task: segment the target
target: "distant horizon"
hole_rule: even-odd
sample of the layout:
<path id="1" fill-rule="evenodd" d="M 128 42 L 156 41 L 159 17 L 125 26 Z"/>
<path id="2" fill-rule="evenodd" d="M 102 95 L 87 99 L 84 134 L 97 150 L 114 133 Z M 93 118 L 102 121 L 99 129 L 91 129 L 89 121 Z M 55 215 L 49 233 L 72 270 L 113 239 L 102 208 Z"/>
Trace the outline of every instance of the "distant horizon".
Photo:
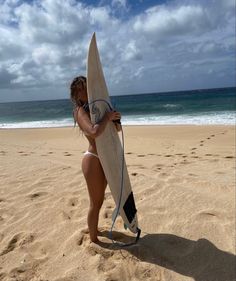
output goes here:
<path id="1" fill-rule="evenodd" d="M 236 90 L 236 86 L 227 86 L 229 87 L 225 87 L 207 88 L 203 88 L 187 90 L 168 91 L 162 92 L 154 92 L 138 93 L 132 94 L 114 95 L 110 95 L 110 97 L 118 97 L 131 96 L 144 95 L 161 94 L 173 93 L 184 92 L 198 91 L 211 90 L 231 89 L 231 88 Z M 69 96 L 68 98 L 49 99 L 35 100 L 25 100 L 11 101 L 1 102 L 0 100 L 0 104 L 9 103 L 32 102 L 36 102 L 53 101 L 66 100 L 70 100 Z M 236 92 L 235 93 L 236 95 Z"/>

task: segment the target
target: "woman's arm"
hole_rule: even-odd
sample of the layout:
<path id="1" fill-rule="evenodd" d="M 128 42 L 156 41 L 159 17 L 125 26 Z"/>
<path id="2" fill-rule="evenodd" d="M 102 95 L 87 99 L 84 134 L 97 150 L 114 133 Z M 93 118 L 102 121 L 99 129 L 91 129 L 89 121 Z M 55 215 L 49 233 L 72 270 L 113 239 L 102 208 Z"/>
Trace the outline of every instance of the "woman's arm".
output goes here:
<path id="1" fill-rule="evenodd" d="M 107 112 L 105 113 L 103 117 L 98 123 L 94 124 L 93 125 L 88 115 L 82 107 L 81 106 L 77 112 L 76 120 L 79 126 L 84 133 L 94 138 L 98 137 L 104 130 L 108 122 L 111 121 L 115 120 L 120 119 L 120 113 L 115 111 Z"/>

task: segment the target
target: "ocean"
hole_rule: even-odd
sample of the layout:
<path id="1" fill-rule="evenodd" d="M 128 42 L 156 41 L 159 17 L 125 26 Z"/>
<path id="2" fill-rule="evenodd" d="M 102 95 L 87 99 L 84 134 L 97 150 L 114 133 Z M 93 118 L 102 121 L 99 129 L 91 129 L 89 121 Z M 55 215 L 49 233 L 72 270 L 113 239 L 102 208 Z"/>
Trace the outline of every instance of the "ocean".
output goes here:
<path id="1" fill-rule="evenodd" d="M 171 92 L 118 96 L 112 96 L 111 101 L 116 110 L 122 113 L 122 125 L 163 125 L 180 124 L 207 125 L 211 124 L 234 125 L 236 120 L 236 87 L 231 88 L 211 89 Z M 74 126 L 72 114 L 72 102 L 68 99 L 59 100 L 35 101 L 18 102 L 0 103 L 0 128 L 28 128 L 51 127 L 57 127 Z"/>

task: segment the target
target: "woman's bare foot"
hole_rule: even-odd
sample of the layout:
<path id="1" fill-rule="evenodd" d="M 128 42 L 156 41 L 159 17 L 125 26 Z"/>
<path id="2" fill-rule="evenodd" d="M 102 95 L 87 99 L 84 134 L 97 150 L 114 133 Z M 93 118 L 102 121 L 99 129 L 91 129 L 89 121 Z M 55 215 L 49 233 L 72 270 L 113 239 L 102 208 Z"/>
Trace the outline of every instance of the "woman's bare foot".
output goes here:
<path id="1" fill-rule="evenodd" d="M 101 242 L 98 238 L 94 238 L 96 239 L 90 239 L 91 241 L 92 242 L 97 244 Z"/>

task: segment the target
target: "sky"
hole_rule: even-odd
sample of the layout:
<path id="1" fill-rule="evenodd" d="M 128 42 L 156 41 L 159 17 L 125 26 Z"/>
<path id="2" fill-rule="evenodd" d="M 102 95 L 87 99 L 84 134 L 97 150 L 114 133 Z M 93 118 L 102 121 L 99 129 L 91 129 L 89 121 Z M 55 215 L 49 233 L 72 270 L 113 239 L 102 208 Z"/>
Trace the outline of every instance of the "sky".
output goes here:
<path id="1" fill-rule="evenodd" d="M 145 0 L 86 0 L 81 1 L 71 0 L 27 0 L 0 0 L 0 102 L 35 100 L 45 100 L 69 98 L 69 86 L 74 77 L 80 75 L 86 75 L 86 67 L 88 47 L 92 34 L 96 31 L 96 37 L 104 72 L 110 95 L 119 95 L 186 90 L 235 86 L 235 0 L 229 0 Z"/>

